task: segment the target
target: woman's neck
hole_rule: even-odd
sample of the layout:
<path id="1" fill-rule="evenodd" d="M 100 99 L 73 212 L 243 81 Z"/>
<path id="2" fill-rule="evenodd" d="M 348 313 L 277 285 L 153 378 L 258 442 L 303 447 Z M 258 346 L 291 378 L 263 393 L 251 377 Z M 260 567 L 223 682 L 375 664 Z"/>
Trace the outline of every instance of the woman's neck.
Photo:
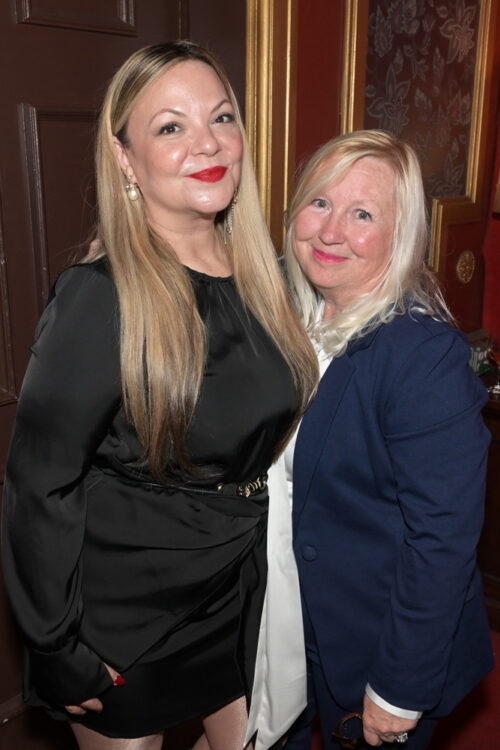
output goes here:
<path id="1" fill-rule="evenodd" d="M 324 304 L 322 320 L 327 321 L 334 317 L 338 309 L 337 305 L 333 301 L 325 299 Z"/>
<path id="2" fill-rule="evenodd" d="M 221 241 L 213 220 L 208 221 L 193 221 L 180 227 L 157 230 L 161 237 L 167 241 L 174 251 L 181 263 L 195 270 L 211 276 L 228 276 L 232 274 L 232 269 L 230 259 L 225 247 Z"/>

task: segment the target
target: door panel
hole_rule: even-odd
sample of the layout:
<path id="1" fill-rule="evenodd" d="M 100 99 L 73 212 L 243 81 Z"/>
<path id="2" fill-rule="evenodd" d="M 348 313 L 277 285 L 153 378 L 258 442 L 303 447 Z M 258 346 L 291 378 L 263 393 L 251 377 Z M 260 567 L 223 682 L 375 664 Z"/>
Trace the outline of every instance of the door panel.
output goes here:
<path id="1" fill-rule="evenodd" d="M 23 104 L 22 113 L 26 159 L 28 195 L 31 212 L 31 221 L 38 303 L 37 317 L 41 314 L 50 289 L 61 270 L 67 265 L 69 254 L 81 255 L 83 249 L 74 242 L 84 241 L 94 218 L 95 191 L 94 187 L 92 141 L 97 119 L 92 111 L 66 111 Z M 63 204 L 67 209 L 61 213 Z M 64 163 L 64 171 L 59 167 Z"/>
<path id="2" fill-rule="evenodd" d="M 62 27 L 92 31 L 135 35 L 134 14 L 135 16 L 134 0 L 129 0 L 119 3 L 114 0 L 67 0 L 63 3 L 58 0 L 17 0 L 17 14 L 20 22 Z"/>

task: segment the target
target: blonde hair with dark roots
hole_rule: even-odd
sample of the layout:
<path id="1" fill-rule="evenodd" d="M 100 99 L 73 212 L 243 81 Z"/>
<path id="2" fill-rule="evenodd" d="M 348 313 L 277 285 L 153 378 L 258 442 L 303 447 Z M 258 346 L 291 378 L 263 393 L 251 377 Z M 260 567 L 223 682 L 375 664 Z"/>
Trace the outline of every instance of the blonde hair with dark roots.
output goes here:
<path id="1" fill-rule="evenodd" d="M 171 247 L 148 226 L 142 197 L 132 203 L 125 195 L 125 179 L 117 160 L 113 138 L 117 137 L 126 147 L 128 118 L 139 96 L 171 66 L 190 60 L 200 61 L 210 66 L 221 80 L 232 103 L 244 142 L 239 198 L 235 211 L 232 245 L 228 250 L 236 284 L 242 299 L 274 340 L 290 367 L 299 396 L 300 412 L 304 409 L 316 385 L 316 360 L 299 320 L 289 300 L 262 212 L 250 155 L 236 98 L 218 61 L 206 50 L 191 42 L 179 41 L 149 46 L 134 53 L 116 73 L 109 86 L 102 109 L 97 137 L 96 164 L 99 218 L 97 234 L 100 244 L 99 256 L 107 256 L 118 291 L 121 322 L 121 370 L 124 407 L 139 436 L 152 473 L 158 480 L 165 480 L 176 464 L 184 474 L 202 474 L 203 470 L 193 464 L 188 453 L 186 438 L 200 392 L 206 357 L 205 327 L 199 315 L 190 278 Z M 216 216 L 217 231 L 222 235 L 223 214 Z M 89 262 L 97 257 L 95 253 L 85 258 Z"/>
<path id="2" fill-rule="evenodd" d="M 319 148 L 306 165 L 299 179 L 287 213 L 287 237 L 285 254 L 290 286 L 300 315 L 310 335 L 320 342 L 325 351 L 332 356 L 340 356 L 345 350 L 350 340 L 364 334 L 407 310 L 418 311 L 440 319 L 451 321 L 452 317 L 447 307 L 434 275 L 425 264 L 428 245 L 428 226 L 424 190 L 419 161 L 411 146 L 387 132 L 378 130 L 361 130 L 334 138 Z M 298 213 L 326 188 L 340 181 L 345 174 L 356 162 L 365 157 L 379 159 L 390 166 L 394 175 L 394 202 L 396 216 L 392 247 L 389 261 L 374 289 L 360 296 L 325 323 L 319 322 L 321 297 L 304 275 L 293 252 L 294 223 Z"/>

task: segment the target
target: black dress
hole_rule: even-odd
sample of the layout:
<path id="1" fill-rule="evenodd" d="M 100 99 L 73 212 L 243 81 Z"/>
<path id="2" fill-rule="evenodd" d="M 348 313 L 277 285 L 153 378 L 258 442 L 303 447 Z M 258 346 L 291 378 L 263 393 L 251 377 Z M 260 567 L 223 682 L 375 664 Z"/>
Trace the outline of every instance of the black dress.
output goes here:
<path id="1" fill-rule="evenodd" d="M 196 463 L 211 467 L 215 475 L 191 489 L 159 486 L 138 462 L 142 451 L 136 434 L 124 415 L 121 398 L 118 309 L 116 291 L 105 260 L 74 267 L 61 274 L 39 325 L 23 387 L 8 461 L 3 503 L 3 557 L 6 585 L 27 646 L 25 693 L 31 704 L 46 706 L 55 718 L 69 718 L 59 707 L 99 695 L 105 707 L 100 716 L 90 711 L 80 720 L 106 736 L 139 737 L 208 713 L 249 692 L 266 574 L 265 545 L 268 497 L 265 490 L 247 498 L 238 496 L 232 487 L 217 492 L 216 484 L 249 483 L 268 469 L 276 445 L 288 428 L 297 407 L 297 396 L 287 365 L 256 319 L 243 307 L 232 278 L 214 278 L 188 269 L 208 336 L 208 356 L 201 393 L 189 435 L 190 454 Z M 113 687 L 103 661 L 115 668 L 126 680 L 125 687 Z"/>

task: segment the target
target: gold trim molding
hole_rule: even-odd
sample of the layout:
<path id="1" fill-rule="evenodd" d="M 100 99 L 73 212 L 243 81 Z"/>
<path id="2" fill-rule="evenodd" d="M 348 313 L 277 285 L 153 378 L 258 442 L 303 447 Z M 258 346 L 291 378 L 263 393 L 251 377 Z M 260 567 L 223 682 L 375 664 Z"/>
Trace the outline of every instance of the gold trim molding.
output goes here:
<path id="1" fill-rule="evenodd" d="M 247 0 L 247 64 L 246 87 L 246 127 L 255 167 L 264 212 L 276 249 L 280 251 L 284 237 L 283 218 L 290 193 L 295 165 L 296 65 L 298 0 L 283 0 L 279 3 L 272 0 Z"/>
<path id="2" fill-rule="evenodd" d="M 364 128 L 364 98 L 366 72 L 368 28 L 369 0 L 346 0 L 345 30 L 344 37 L 344 60 L 341 107 L 341 134 Z"/>

